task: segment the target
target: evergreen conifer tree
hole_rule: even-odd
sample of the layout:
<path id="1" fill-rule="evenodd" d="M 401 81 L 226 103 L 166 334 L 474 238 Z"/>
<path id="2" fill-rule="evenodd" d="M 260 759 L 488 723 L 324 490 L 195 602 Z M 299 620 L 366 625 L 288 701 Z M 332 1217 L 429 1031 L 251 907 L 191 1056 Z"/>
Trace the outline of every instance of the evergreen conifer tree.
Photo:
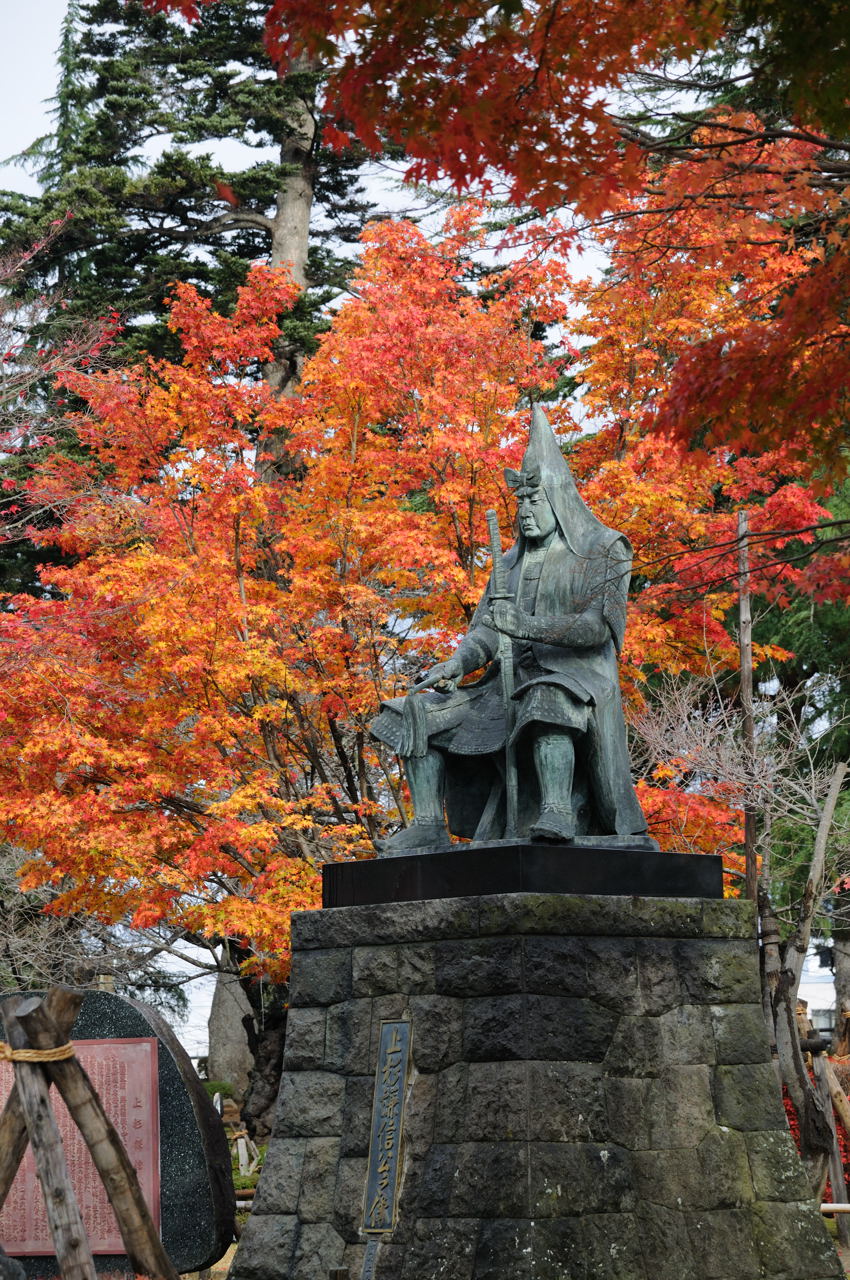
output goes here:
<path id="1" fill-rule="evenodd" d="M 320 73 L 304 63 L 280 76 L 262 47 L 263 0 L 232 0 L 211 6 L 203 24 L 189 26 L 180 19 L 150 12 L 136 0 L 70 0 L 61 38 L 54 132 L 38 140 L 26 155 L 44 187 L 38 196 L 0 191 L 0 252 L 20 250 L 42 237 L 45 227 L 69 214 L 63 233 L 34 263 L 18 287 L 23 291 L 59 286 L 66 314 L 93 316 L 117 307 L 128 322 L 124 350 L 166 351 L 169 338 L 161 321 L 163 300 L 172 281 L 189 280 L 208 289 L 225 306 L 254 258 L 287 263 L 308 292 L 287 327 L 277 366 L 265 372 L 283 391 L 297 375 L 298 358 L 309 347 L 316 329 L 318 308 L 345 282 L 346 264 L 330 243 L 355 240 L 369 208 L 358 180 L 359 154 L 336 155 L 321 146 L 316 103 Z M 221 159 L 249 148 L 260 153 L 254 163 L 228 165 Z"/>

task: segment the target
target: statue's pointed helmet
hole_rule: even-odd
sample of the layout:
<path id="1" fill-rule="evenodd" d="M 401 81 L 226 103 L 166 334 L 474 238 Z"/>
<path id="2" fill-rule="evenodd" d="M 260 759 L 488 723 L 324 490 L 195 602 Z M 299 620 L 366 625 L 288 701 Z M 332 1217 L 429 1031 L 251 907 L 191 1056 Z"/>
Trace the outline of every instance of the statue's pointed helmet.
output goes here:
<path id="1" fill-rule="evenodd" d="M 505 479 L 512 490 L 542 487 L 555 515 L 561 533 L 575 554 L 590 557 L 603 553 L 616 541 L 628 542 L 623 535 L 605 525 L 590 511 L 579 493 L 569 467 L 543 410 L 536 404 L 533 409 L 529 440 L 519 472 L 506 468 Z"/>

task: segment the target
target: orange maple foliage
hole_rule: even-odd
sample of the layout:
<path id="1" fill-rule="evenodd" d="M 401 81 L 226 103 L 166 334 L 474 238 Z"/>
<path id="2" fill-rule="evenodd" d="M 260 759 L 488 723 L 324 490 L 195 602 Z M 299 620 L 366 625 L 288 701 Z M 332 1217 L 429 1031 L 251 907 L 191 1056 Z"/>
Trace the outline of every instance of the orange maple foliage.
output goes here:
<path id="1" fill-rule="evenodd" d="M 180 286 L 172 299 L 171 324 L 184 346 L 183 364 L 152 360 L 127 371 L 69 375 L 66 384 L 87 400 L 91 411 L 73 422 L 91 456 L 87 465 L 55 455 L 29 483 L 33 503 L 50 506 L 62 521 L 43 541 L 54 540 L 78 562 L 42 575 L 54 598 L 15 600 L 0 626 L 14 669 L 3 695 L 5 832 L 18 846 L 40 851 L 24 882 L 68 883 L 60 906 L 145 926 L 165 917 L 181 925 L 252 938 L 258 953 L 276 950 L 281 909 L 316 903 L 317 874 L 279 835 L 303 825 L 298 799 L 274 775 L 262 750 L 261 691 L 290 681 L 290 659 L 278 635 L 275 587 L 255 575 L 267 502 L 255 479 L 253 435 L 278 424 L 279 407 L 264 386 L 239 377 L 247 362 L 268 357 L 278 314 L 298 292 L 284 273 L 257 267 L 228 320 L 191 289 Z M 250 906 L 239 889 L 248 878 L 253 896 Z"/>
<path id="2" fill-rule="evenodd" d="M 597 364 L 606 342 L 616 365 L 618 344 L 630 350 L 618 373 L 609 369 L 608 394 L 619 398 L 623 415 L 686 445 L 728 446 L 775 466 L 781 453 L 793 474 L 819 475 L 821 482 L 846 471 L 845 428 L 850 378 L 850 337 L 844 301 L 850 289 L 847 206 L 838 193 L 823 190 L 824 140 L 793 132 L 766 141 L 759 121 L 750 115 L 719 111 L 694 137 L 686 155 L 666 165 L 640 198 L 619 202 L 600 237 L 613 265 L 602 287 L 613 296 L 628 318 L 606 338 L 597 332 Z"/>
<path id="3" fill-rule="evenodd" d="M 737 640 L 727 621 L 737 599 L 738 562 L 737 513 L 748 510 L 752 592 L 781 606 L 791 590 L 829 592 L 844 599 L 850 587 L 832 557 L 824 557 L 818 576 L 797 555 L 814 541 L 816 527 L 830 515 L 818 501 L 810 481 L 827 460 L 812 444 L 811 423 L 769 449 L 730 422 L 727 431 L 703 432 L 699 448 L 682 452 L 682 436 L 705 424 L 710 391 L 702 389 L 698 410 L 677 392 L 677 374 L 691 360 L 708 384 L 717 365 L 705 360 L 701 343 L 724 340 L 752 322 L 746 313 L 768 304 L 792 280 L 808 276 L 814 255 L 810 245 L 797 246 L 765 216 L 752 157 L 745 158 L 735 229 L 719 208 L 685 199 L 706 178 L 675 166 L 653 194 L 621 205 L 599 237 L 610 265 L 603 277 L 576 282 L 572 295 L 576 306 L 567 330 L 581 351 L 573 370 L 582 383 L 581 405 L 596 431 L 576 444 L 572 465 L 586 478 L 585 495 L 610 524 L 627 529 L 637 550 L 634 572 L 637 579 L 624 655 L 624 677 L 632 699 L 639 705 L 643 680 L 649 672 L 715 674 L 738 667 Z M 685 836 L 699 848 L 727 848 L 737 840 L 735 823 L 724 817 L 723 780 L 703 780 L 703 797 L 682 791 L 675 780 L 689 772 L 673 768 L 665 799 L 662 779 L 641 794 L 660 841 L 671 848 Z M 785 159 L 800 170 L 800 181 L 781 194 L 783 211 L 802 214 L 813 201 L 806 172 L 810 149 L 788 142 Z M 756 647 L 756 662 L 783 656 L 780 650 Z M 723 159 L 712 178 L 720 188 Z"/>
<path id="4" fill-rule="evenodd" d="M 719 244 L 711 212 L 700 208 L 678 221 L 671 215 L 668 201 L 663 213 L 647 220 L 645 202 L 626 204 L 601 240 L 611 263 L 603 278 L 577 281 L 571 295 L 575 305 L 566 331 L 581 349 L 573 369 L 582 384 L 581 407 L 596 429 L 575 446 L 574 467 L 587 478 L 586 495 L 609 523 L 626 528 L 638 552 L 634 569 L 640 579 L 626 655 L 636 654 L 638 670 L 650 664 L 668 671 L 698 671 L 710 661 L 735 666 L 736 642 L 725 622 L 738 588 L 737 511 L 750 510 L 752 591 L 781 603 L 790 587 L 801 587 L 805 573 L 784 557 L 790 543 L 812 544 L 816 525 L 830 514 L 818 503 L 809 484 L 816 459 L 795 440 L 770 450 L 755 450 L 705 438 L 701 447 L 683 454 L 665 424 L 678 405 L 669 389 L 679 363 L 688 357 L 697 338 L 741 323 L 740 297 L 807 271 L 809 252 L 790 253 L 787 243 L 750 245 L 753 262 L 740 281 L 733 281 L 729 247 Z M 686 221 L 690 248 L 683 248 Z M 758 267 L 759 283 L 748 283 Z M 756 660 L 773 656 L 762 650 Z"/>
<path id="5" fill-rule="evenodd" d="M 733 873 L 734 877 L 726 876 L 727 888 L 737 895 L 740 891 L 740 881 L 746 871 L 743 854 L 743 817 L 734 804 L 723 801 L 721 788 L 720 795 L 674 785 L 661 785 L 661 780 L 637 779 L 636 791 L 652 834 L 664 850 L 712 853 L 722 855 L 724 871 Z"/>
<path id="6" fill-rule="evenodd" d="M 408 223 L 371 227 L 351 293 L 305 368 L 300 396 L 280 401 L 253 376 L 296 292 L 285 272 L 255 266 L 231 317 L 222 317 L 190 287 L 176 288 L 170 323 L 184 347 L 181 363 L 150 359 L 126 370 L 71 375 L 66 382 L 90 407 L 73 422 L 90 455 L 86 464 L 55 456 L 33 475 L 29 498 L 55 512 L 56 526 L 35 536 L 58 543 L 76 562 L 43 571 L 46 598 L 16 597 L 0 619 L 6 678 L 0 691 L 0 834 L 32 852 L 27 881 L 61 888 L 58 910 L 82 910 L 142 926 L 163 920 L 199 933 L 234 938 L 278 978 L 287 973 L 289 912 L 316 903 L 321 860 L 369 853 L 388 811 L 405 807 L 396 762 L 369 743 L 367 728 L 379 700 L 409 684 L 412 672 L 452 648 L 487 580 L 485 509 L 497 506 L 508 541 L 512 518 L 500 473 L 521 458 L 529 415 L 518 404 L 545 393 L 563 368 L 535 336 L 535 324 L 563 320 L 569 276 L 563 263 L 532 252 L 477 286 L 468 261 L 482 241 L 474 207 L 454 211 L 438 244 Z M 617 421 L 572 444 L 571 459 L 589 500 L 605 521 L 628 532 L 637 549 L 636 591 L 624 673 L 631 697 L 654 667 L 704 671 L 708 661 L 734 666 L 735 646 L 727 624 L 733 547 L 705 548 L 728 540 L 736 505 L 758 503 L 765 528 L 782 528 L 795 503 L 817 510 L 783 468 L 717 453 L 686 468 Z M 666 844 L 689 832 L 696 847 L 728 845 L 734 817 L 690 796 L 687 815 L 656 787 L 645 803 Z M 276 481 L 262 459 L 266 436 L 287 434 L 294 465 Z M 552 416 L 567 433 L 574 429 L 564 407 Z M 639 310 L 616 320 L 627 333 Z M 600 378 L 611 373 L 599 346 Z"/>
<path id="7" fill-rule="evenodd" d="M 705 46 L 720 29 L 720 7 L 713 4 L 652 3 L 647 0 L 596 0 L 592 3 L 527 0 L 494 5 L 487 0 L 471 0 L 448 6 L 429 0 L 412 5 L 400 0 L 339 0 L 319 5 L 313 0 L 274 0 L 267 15 L 267 44 L 274 55 L 285 60 L 305 51 L 330 63 L 328 94 L 338 121 L 327 130 L 328 140 L 346 144 L 351 126 L 362 143 L 378 151 L 385 136 L 402 143 L 411 159 L 410 180 L 431 180 L 447 174 L 460 189 L 488 179 L 491 168 L 508 174 L 511 199 L 531 202 L 542 210 L 572 198 L 590 215 L 606 208 L 615 192 L 638 181 L 643 165 L 638 147 L 623 146 L 621 132 L 611 116 L 610 95 L 627 74 L 660 56 L 684 57 Z"/>
<path id="8" fill-rule="evenodd" d="M 845 446 L 850 355 L 846 300 L 850 292 L 850 206 L 845 188 L 849 143 L 826 133 L 818 124 L 818 92 L 805 93 L 801 80 L 792 96 L 803 118 L 767 124 L 728 105 L 704 113 L 698 128 L 685 100 L 672 138 L 617 116 L 617 95 L 633 73 L 697 57 L 741 21 L 738 7 L 726 3 L 629 0 L 470 0 L 448 6 L 432 0 L 271 0 L 266 17 L 266 43 L 282 69 L 305 57 L 326 70 L 327 142 L 343 147 L 353 134 L 374 151 L 386 136 L 404 146 L 413 180 L 449 177 L 459 191 L 506 182 L 509 200 L 547 210 L 569 203 L 587 220 L 609 215 L 640 218 L 641 248 L 634 240 L 634 270 L 688 278 L 699 295 L 698 271 L 725 266 L 728 304 L 678 334 L 679 354 L 657 406 L 656 427 L 687 446 L 706 440 L 766 451 L 782 446 L 803 461 L 817 459 L 824 475 L 844 477 L 849 460 Z M 201 10 L 189 0 L 146 0 L 150 6 L 198 18 Z M 756 20 L 771 26 L 771 5 L 755 6 Z"/>
<path id="9" fill-rule="evenodd" d="M 498 506 L 507 526 L 511 516 L 501 468 L 519 463 L 524 445 L 527 415 L 517 416 L 518 398 L 536 395 L 553 384 L 560 366 L 531 335 L 533 323 L 552 323 L 562 316 L 566 270 L 557 259 L 542 264 L 533 253 L 473 290 L 474 270 L 469 256 L 485 244 L 474 204 L 455 209 L 440 244 L 430 244 L 411 223 L 379 224 L 364 232 L 365 251 L 352 300 L 342 309 L 304 372 L 300 397 L 289 405 L 290 443 L 311 461 L 301 493 L 305 517 L 327 532 L 329 562 L 344 563 L 375 541 L 406 571 L 407 590 L 395 598 L 400 616 L 415 616 L 430 653 L 435 637 L 454 636 L 460 618 L 471 616 L 490 571 L 481 550 L 487 539 L 486 509 Z M 308 577 L 315 572 L 315 560 L 305 566 Z"/>

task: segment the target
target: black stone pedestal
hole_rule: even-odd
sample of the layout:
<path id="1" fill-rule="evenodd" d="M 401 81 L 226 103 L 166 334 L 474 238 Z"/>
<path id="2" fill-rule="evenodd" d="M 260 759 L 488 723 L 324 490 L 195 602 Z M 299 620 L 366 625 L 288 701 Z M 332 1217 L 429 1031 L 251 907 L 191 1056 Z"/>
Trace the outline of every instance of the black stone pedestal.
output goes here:
<path id="1" fill-rule="evenodd" d="M 788 1131 L 762 1019 L 752 903 L 709 899 L 565 894 L 525 891 L 410 902 L 374 903 L 295 915 L 291 999 L 280 1104 L 262 1178 L 232 1271 L 232 1280 L 327 1280 L 331 1276 L 388 1280 L 839 1280 L 843 1273 Z M 403 1105 L 403 1163 L 394 1231 L 379 1243 L 373 1272 L 364 1232 L 364 1203 L 381 1023 L 409 1022 L 412 1064 Z"/>
<path id="2" fill-rule="evenodd" d="M 574 894 L 610 894 L 664 897 L 723 898 L 722 861 L 718 855 L 692 855 L 668 853 L 634 847 L 602 847 L 596 845 L 514 842 L 498 842 L 488 846 L 458 844 L 449 851 L 326 865 L 323 869 L 323 907 L 335 907 L 524 892 Z"/>

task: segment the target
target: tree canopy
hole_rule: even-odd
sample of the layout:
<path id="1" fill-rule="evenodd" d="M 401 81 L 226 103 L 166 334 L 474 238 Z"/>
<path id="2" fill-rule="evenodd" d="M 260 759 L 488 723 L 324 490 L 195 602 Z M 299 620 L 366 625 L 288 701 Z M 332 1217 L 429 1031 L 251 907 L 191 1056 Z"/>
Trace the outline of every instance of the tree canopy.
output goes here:
<path id="1" fill-rule="evenodd" d="M 569 0 L 513 0 L 495 5 L 479 0 L 452 6 L 396 0 L 274 0 L 266 12 L 266 44 L 282 67 L 306 53 L 326 66 L 327 140 L 338 146 L 354 135 L 371 149 L 387 136 L 404 145 L 413 179 L 447 178 L 460 190 L 506 183 L 510 200 L 547 211 L 567 203 L 585 220 L 636 218 L 643 229 L 639 254 L 647 269 L 674 267 L 682 255 L 697 270 L 705 253 L 725 257 L 733 305 L 726 325 L 694 330 L 671 375 L 668 410 L 656 424 L 688 444 L 708 437 L 748 448 L 783 444 L 817 458 L 826 474 L 844 475 L 848 344 L 844 318 L 850 286 L 845 186 L 850 150 L 846 85 L 848 44 L 841 6 L 814 4 L 798 28 L 795 6 L 759 0 L 738 4 Z M 203 22 L 218 0 L 200 8 L 189 0 L 148 0 Z M 629 95 L 648 86 L 672 93 L 663 111 L 641 91 L 636 106 Z M 781 271 L 783 253 L 797 258 L 786 275 Z M 691 236 L 691 215 L 701 223 L 696 239 Z"/>
<path id="2" fill-rule="evenodd" d="M 254 266 L 229 317 L 187 283 L 171 291 L 169 322 L 183 352 L 179 362 L 151 356 L 124 368 L 68 371 L 63 381 L 87 407 L 70 418 L 87 454 L 46 456 L 27 483 L 28 499 L 54 516 L 36 539 L 71 556 L 71 563 L 42 569 L 43 597 L 17 596 L 0 619 L 7 678 L 0 700 L 3 746 L 0 831 L 31 853 L 26 884 L 62 884 L 56 909 L 81 910 L 142 926 L 164 920 L 191 933 L 234 940 L 250 967 L 285 976 L 289 911 L 315 901 L 318 863 L 369 851 L 384 825 L 408 820 L 398 763 L 367 737 L 377 702 L 407 686 L 417 668 L 452 649 L 487 581 L 485 509 L 497 507 L 508 540 L 512 517 L 501 468 L 522 458 L 530 401 L 550 395 L 578 356 L 573 346 L 550 350 L 542 339 L 548 325 L 565 323 L 565 297 L 585 300 L 584 328 L 601 335 L 581 366 L 601 423 L 594 435 L 581 436 L 564 404 L 551 410 L 589 504 L 636 545 L 636 579 L 622 675 L 635 709 L 659 670 L 699 673 L 735 669 L 736 509 L 747 504 L 766 553 L 753 555 L 753 587 L 772 594 L 797 583 L 801 571 L 780 553 L 824 512 L 783 454 L 755 460 L 719 448 L 685 465 L 640 431 L 638 409 L 653 375 L 629 383 L 630 342 L 657 343 L 660 360 L 672 315 L 635 334 L 640 309 L 573 283 L 565 260 L 531 250 L 483 281 L 474 260 L 484 237 L 476 207 L 462 204 L 450 215 L 441 238 L 430 240 L 410 223 L 381 223 L 368 230 L 352 291 L 306 366 L 298 394 L 283 398 L 252 373 L 275 339 L 278 314 L 295 304 L 298 290 L 284 270 Z M 651 760 L 639 793 L 664 847 L 723 848 L 737 868 L 738 815 L 688 787 L 673 761 Z M 283 430 L 297 464 L 283 480 L 264 470 L 264 443 Z M 783 656 L 768 644 L 757 656 Z"/>
<path id="3" fill-rule="evenodd" d="M 343 285 L 349 268 L 337 251 L 347 241 L 356 240 L 369 207 L 357 174 L 364 151 L 339 155 L 322 145 L 310 114 L 320 74 L 309 66 L 279 77 L 263 46 L 261 0 L 240 0 L 210 9 L 203 24 L 190 26 L 146 9 L 138 0 L 72 0 L 64 23 L 53 131 L 33 144 L 26 158 L 43 185 L 39 195 L 0 191 L 0 245 L 12 252 L 25 251 L 55 219 L 63 220 L 61 234 L 19 274 L 18 295 L 60 285 L 65 310 L 90 319 L 117 305 L 129 326 L 120 338 L 124 349 L 161 353 L 169 333 L 163 321 L 163 301 L 172 280 L 185 280 L 212 289 L 225 305 L 233 299 L 251 261 L 267 254 L 274 264 L 287 260 L 300 284 L 313 288 L 287 316 L 288 338 L 301 355 L 308 348 L 318 322 L 316 308 Z M 314 199 L 316 215 L 309 244 L 307 233 Z"/>

